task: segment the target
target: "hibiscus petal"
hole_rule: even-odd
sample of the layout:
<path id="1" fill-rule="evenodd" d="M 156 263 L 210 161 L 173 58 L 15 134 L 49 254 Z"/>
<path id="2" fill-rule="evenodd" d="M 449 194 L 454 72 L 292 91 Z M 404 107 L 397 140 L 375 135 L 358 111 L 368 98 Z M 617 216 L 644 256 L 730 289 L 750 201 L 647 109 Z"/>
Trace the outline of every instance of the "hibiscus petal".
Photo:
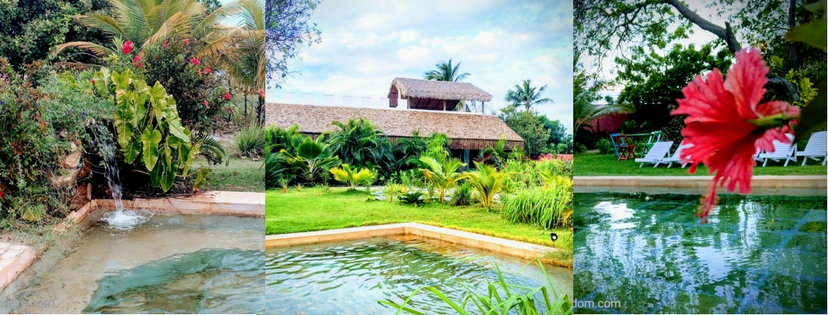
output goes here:
<path id="1" fill-rule="evenodd" d="M 707 74 L 707 78 L 703 80 L 701 76 L 696 76 L 695 79 L 682 89 L 683 94 L 685 98 L 677 100 L 679 107 L 670 114 L 674 115 L 689 115 L 685 120 L 686 125 L 693 122 L 725 122 L 732 121 L 738 114 L 733 105 L 733 95 L 724 88 L 722 75 L 717 68 Z"/>
<path id="2" fill-rule="evenodd" d="M 733 67 L 728 71 L 727 78 L 724 83 L 724 88 L 731 92 L 735 101 L 736 108 L 742 118 L 751 119 L 758 118 L 755 111 L 756 107 L 762 98 L 765 92 L 764 86 L 767 82 L 767 74 L 769 70 L 762 59 L 761 52 L 755 48 L 749 51 L 745 48 L 735 54 L 737 61 Z"/>

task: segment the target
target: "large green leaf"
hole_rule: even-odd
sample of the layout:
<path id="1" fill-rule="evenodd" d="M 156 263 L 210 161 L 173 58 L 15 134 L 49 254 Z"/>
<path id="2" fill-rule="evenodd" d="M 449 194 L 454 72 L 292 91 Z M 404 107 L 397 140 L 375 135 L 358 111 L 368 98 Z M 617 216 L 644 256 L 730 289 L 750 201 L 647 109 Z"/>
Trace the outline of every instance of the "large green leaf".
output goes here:
<path id="1" fill-rule="evenodd" d="M 809 45 L 820 49 L 824 52 L 826 52 L 826 30 L 827 24 L 825 19 L 820 19 L 805 24 L 799 25 L 793 28 L 785 35 L 789 40 L 797 42 L 803 42 Z"/>
<path id="2" fill-rule="evenodd" d="M 193 187 L 196 189 L 200 189 L 201 186 L 205 183 L 207 179 L 207 175 L 211 173 L 213 169 L 207 168 L 200 168 L 198 171 L 197 176 L 194 182 Z"/>
<path id="3" fill-rule="evenodd" d="M 132 71 L 128 69 L 120 73 L 116 72 L 112 72 L 111 78 L 116 90 L 128 90 L 132 75 Z"/>
<path id="4" fill-rule="evenodd" d="M 174 136 L 183 141 L 188 143 L 191 141 L 189 135 L 185 133 L 185 128 L 181 124 L 181 120 L 172 111 L 168 109 L 167 120 L 170 133 Z"/>
<path id="5" fill-rule="evenodd" d="M 153 107 L 153 112 L 157 120 L 160 121 L 166 116 L 166 110 L 168 102 L 167 97 L 166 91 L 162 85 L 157 81 L 154 86 L 150 90 L 150 100 Z"/>
<path id="6" fill-rule="evenodd" d="M 166 192 L 172 187 L 178 167 L 177 168 L 177 163 L 171 163 L 173 164 L 162 166 L 162 175 L 160 183 L 163 191 Z"/>
<path id="7" fill-rule="evenodd" d="M 145 130 L 141 138 L 143 149 L 143 162 L 147 169 L 151 171 L 153 170 L 159 157 L 159 144 L 161 140 L 162 136 L 160 131 L 156 129 L 150 130 Z"/>
<path id="8" fill-rule="evenodd" d="M 122 146 L 124 153 L 124 161 L 129 164 L 132 164 L 139 155 L 140 155 L 142 143 L 138 141 L 129 141 L 126 146 Z"/>
<path id="9" fill-rule="evenodd" d="M 110 95 L 109 87 L 109 83 L 111 78 L 110 74 L 110 70 L 107 68 L 102 68 L 101 70 L 94 73 L 92 78 L 94 87 L 100 95 L 105 96 Z"/>
<path id="10" fill-rule="evenodd" d="M 133 117 L 133 113 L 128 109 L 119 107 L 115 111 L 114 120 L 118 141 L 122 148 L 127 147 L 132 139 L 134 133 L 133 126 L 131 123 Z"/>
<path id="11" fill-rule="evenodd" d="M 824 79 L 815 84 L 817 89 L 818 89 L 817 96 L 802 108 L 801 113 L 801 120 L 799 124 L 795 126 L 794 130 L 795 136 L 794 142 L 807 141 L 812 133 L 820 130 L 826 127 L 826 113 L 828 110 L 826 103 L 826 80 Z"/>
<path id="12" fill-rule="evenodd" d="M 182 176 L 187 177 L 190 168 L 194 162 L 199 153 L 202 143 L 200 142 L 190 147 L 189 145 L 185 146 L 182 146 L 179 152 L 179 159 L 181 163 L 182 169 Z"/>

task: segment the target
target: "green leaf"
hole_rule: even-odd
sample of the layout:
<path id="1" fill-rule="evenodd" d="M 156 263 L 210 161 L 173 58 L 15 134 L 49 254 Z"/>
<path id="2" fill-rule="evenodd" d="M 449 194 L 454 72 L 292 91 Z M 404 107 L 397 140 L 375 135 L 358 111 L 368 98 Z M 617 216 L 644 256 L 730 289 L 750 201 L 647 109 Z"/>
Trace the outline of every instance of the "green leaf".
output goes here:
<path id="1" fill-rule="evenodd" d="M 785 35 L 789 40 L 797 42 L 802 42 L 826 52 L 826 30 L 827 24 L 825 19 L 820 19 L 805 24 L 799 25 L 793 28 Z"/>
<path id="2" fill-rule="evenodd" d="M 112 72 L 111 78 L 116 90 L 128 90 L 132 75 L 132 71 L 128 69 L 120 73 L 116 72 Z"/>
<path id="3" fill-rule="evenodd" d="M 158 81 L 150 90 L 150 100 L 153 107 L 153 111 L 156 118 L 159 122 L 165 117 L 167 105 L 168 101 L 166 91 L 162 85 Z"/>
<path id="4" fill-rule="evenodd" d="M 107 68 L 102 68 L 101 70 L 93 74 L 92 80 L 94 80 L 94 86 L 100 95 L 105 96 L 110 95 L 109 87 L 110 77 L 110 70 Z"/>
<path id="5" fill-rule="evenodd" d="M 43 204 L 39 205 L 29 205 L 24 208 L 21 217 L 26 220 L 30 222 L 35 222 L 41 219 L 43 214 Z"/>
<path id="6" fill-rule="evenodd" d="M 799 124 L 795 126 L 794 131 L 795 137 L 794 142 L 807 141 L 812 133 L 820 130 L 826 127 L 826 110 L 828 110 L 828 106 L 826 106 L 826 80 L 822 79 L 814 86 L 818 89 L 816 97 L 803 107 L 800 114 L 801 120 Z"/>
<path id="7" fill-rule="evenodd" d="M 213 169 L 207 168 L 200 168 L 198 171 L 196 179 L 194 182 L 193 187 L 196 189 L 200 189 L 200 188 L 206 181 L 207 175 L 211 173 Z"/>
<path id="8" fill-rule="evenodd" d="M 190 147 L 189 145 L 185 146 L 182 146 L 179 152 L 179 160 L 181 161 L 181 165 L 183 169 L 182 174 L 183 177 L 187 177 L 190 168 L 194 162 L 199 153 L 202 143 L 200 142 Z"/>
<path id="9" fill-rule="evenodd" d="M 157 187 L 161 185 L 161 183 L 164 171 L 163 168 L 165 167 L 163 163 L 161 163 L 151 171 L 151 182 L 152 186 Z"/>
<path id="10" fill-rule="evenodd" d="M 127 108 L 118 107 L 115 111 L 114 120 L 118 141 L 122 148 L 124 148 L 128 146 L 134 134 L 133 126 L 131 123 L 133 117 L 133 113 Z"/>
<path id="11" fill-rule="evenodd" d="M 153 171 L 154 168 L 159 157 L 159 144 L 161 140 L 162 135 L 160 131 L 156 129 L 151 130 L 153 131 L 145 130 L 141 138 L 141 140 L 143 147 L 143 162 L 149 171 Z"/>
<path id="12" fill-rule="evenodd" d="M 185 131 L 186 128 L 181 125 L 181 119 L 176 116 L 170 115 L 168 114 L 168 124 L 169 130 L 171 134 L 179 139 L 184 142 L 189 143 L 191 140 L 189 136 Z M 175 117 L 175 119 L 170 119 L 169 117 Z"/>
<path id="13" fill-rule="evenodd" d="M 178 167 L 177 168 L 177 163 L 171 163 L 173 164 L 162 166 L 162 175 L 160 184 L 163 191 L 166 192 L 172 187 Z"/>
<path id="14" fill-rule="evenodd" d="M 124 161 L 129 164 L 132 164 L 139 155 L 140 155 L 142 143 L 138 141 L 129 141 L 127 145 L 122 147 L 124 151 Z"/>

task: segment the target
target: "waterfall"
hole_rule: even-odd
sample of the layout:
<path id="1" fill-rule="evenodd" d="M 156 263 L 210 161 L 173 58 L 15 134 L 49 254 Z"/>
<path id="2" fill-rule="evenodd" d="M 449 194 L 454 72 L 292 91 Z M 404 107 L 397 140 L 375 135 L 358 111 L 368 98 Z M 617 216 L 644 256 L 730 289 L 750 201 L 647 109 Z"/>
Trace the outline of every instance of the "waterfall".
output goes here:
<path id="1" fill-rule="evenodd" d="M 107 180 L 109 189 L 111 193 L 116 206 L 115 211 L 108 212 L 102 216 L 101 220 L 107 223 L 110 228 L 117 230 L 130 230 L 134 227 L 144 223 L 149 219 L 145 216 L 143 216 L 132 210 L 128 210 L 124 208 L 122 200 L 121 184 L 120 180 L 118 162 L 116 158 L 116 147 L 111 134 L 103 126 L 98 125 L 98 142 L 97 144 L 99 152 L 104 159 L 105 169 L 104 175 Z"/>

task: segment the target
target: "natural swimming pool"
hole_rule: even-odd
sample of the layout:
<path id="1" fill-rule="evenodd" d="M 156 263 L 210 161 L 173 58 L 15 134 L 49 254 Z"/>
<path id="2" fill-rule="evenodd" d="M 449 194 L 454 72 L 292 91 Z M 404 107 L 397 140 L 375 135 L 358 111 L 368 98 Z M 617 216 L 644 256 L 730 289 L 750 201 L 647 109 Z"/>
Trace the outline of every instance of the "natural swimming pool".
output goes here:
<path id="1" fill-rule="evenodd" d="M 267 286 L 266 301 L 268 314 L 393 314 L 395 310 L 380 304 L 376 301 L 389 299 L 396 303 L 401 303 L 416 289 L 427 286 L 435 286 L 455 301 L 461 302 L 466 293 L 464 286 L 481 293 L 485 293 L 486 278 L 496 282 L 494 263 L 498 264 L 507 282 L 530 287 L 539 287 L 547 284 L 541 270 L 534 262 L 481 250 L 472 249 L 437 240 L 408 236 L 398 236 L 267 249 Z M 456 314 L 438 298 L 423 291 L 416 295 L 410 305 L 429 314 Z M 570 269 L 544 266 L 558 293 L 571 295 L 572 274 Z"/>
<path id="2" fill-rule="evenodd" d="M 723 195 L 708 224 L 700 224 L 694 215 L 699 205 L 699 195 L 628 193 L 576 193 L 574 200 L 575 251 L 574 298 L 578 313 L 826 313 L 826 197 L 758 196 Z M 598 302 L 613 303 L 609 308 L 596 308 Z"/>
<path id="3" fill-rule="evenodd" d="M 264 258 L 262 232 L 264 228 L 262 218 L 225 216 L 192 216 L 143 213 L 148 219 L 141 225 L 128 230 L 113 229 L 99 221 L 84 231 L 82 236 L 67 251 L 57 247 L 49 250 L 60 252 L 41 259 L 10 284 L 0 295 L 0 313 L 264 313 Z"/>

